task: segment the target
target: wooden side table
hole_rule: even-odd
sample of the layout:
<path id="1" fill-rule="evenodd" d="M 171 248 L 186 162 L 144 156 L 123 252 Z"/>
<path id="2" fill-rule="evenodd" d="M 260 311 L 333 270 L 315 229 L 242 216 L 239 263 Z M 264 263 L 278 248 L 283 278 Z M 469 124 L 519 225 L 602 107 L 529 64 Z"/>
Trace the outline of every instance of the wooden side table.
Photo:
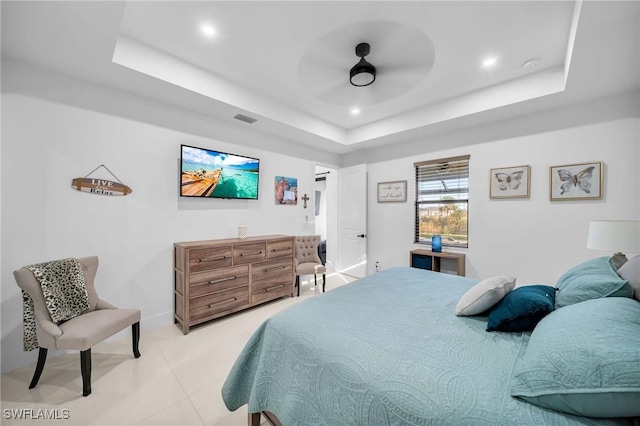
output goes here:
<path id="1" fill-rule="evenodd" d="M 443 272 L 461 276 L 465 276 L 465 255 L 461 253 L 443 252 L 433 252 L 429 250 L 421 249 L 415 249 L 410 251 L 410 266 L 412 267 L 430 270 L 437 272 Z"/>

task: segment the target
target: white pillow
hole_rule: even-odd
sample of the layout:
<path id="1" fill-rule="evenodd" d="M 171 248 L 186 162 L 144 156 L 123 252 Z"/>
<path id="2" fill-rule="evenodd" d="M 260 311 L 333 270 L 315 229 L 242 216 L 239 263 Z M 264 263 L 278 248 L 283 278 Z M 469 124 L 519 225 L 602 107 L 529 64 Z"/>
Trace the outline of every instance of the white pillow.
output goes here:
<path id="1" fill-rule="evenodd" d="M 461 316 L 475 315 L 484 312 L 496 304 L 508 293 L 515 287 L 516 278 L 508 276 L 495 276 L 481 281 L 465 293 L 459 301 L 456 307 L 456 315 Z"/>
<path id="2" fill-rule="evenodd" d="M 635 299 L 640 301 L 640 256 L 634 256 L 622 265 L 617 271 L 621 278 L 628 281 L 631 286 L 634 290 L 634 294 L 633 296 Z"/>

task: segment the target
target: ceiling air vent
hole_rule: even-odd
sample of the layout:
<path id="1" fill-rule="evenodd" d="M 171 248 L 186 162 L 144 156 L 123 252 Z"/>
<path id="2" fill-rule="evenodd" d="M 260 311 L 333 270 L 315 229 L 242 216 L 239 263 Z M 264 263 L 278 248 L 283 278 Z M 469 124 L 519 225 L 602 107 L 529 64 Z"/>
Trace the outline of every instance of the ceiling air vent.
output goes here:
<path id="1" fill-rule="evenodd" d="M 242 114 L 238 114 L 234 116 L 235 119 L 251 124 L 252 124 L 258 120 L 256 119 Z"/>

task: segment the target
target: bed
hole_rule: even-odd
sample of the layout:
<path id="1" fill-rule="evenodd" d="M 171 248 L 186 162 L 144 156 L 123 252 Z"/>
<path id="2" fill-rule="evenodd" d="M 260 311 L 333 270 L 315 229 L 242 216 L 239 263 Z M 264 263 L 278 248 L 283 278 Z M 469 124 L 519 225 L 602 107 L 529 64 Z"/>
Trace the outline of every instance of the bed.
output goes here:
<path id="1" fill-rule="evenodd" d="M 405 267 L 385 270 L 297 304 L 266 320 L 256 331 L 244 348 L 223 385 L 222 395 L 227 408 L 233 411 L 247 403 L 249 413 L 266 413 L 284 425 L 568 425 L 632 425 L 633 418 L 589 418 L 548 409 L 511 395 L 515 372 L 528 347 L 532 332 L 487 332 L 487 315 L 455 316 L 456 307 L 462 296 L 478 285 L 479 280 Z M 624 394 L 624 404 L 640 402 L 640 371 L 625 380 L 636 393 Z M 640 302 L 627 298 L 639 308 L 631 307 L 630 318 L 640 318 Z M 259 414 L 249 414 L 249 423 L 260 421 Z M 632 344 L 638 341 L 631 330 Z M 640 323 L 635 331 L 640 335 Z"/>

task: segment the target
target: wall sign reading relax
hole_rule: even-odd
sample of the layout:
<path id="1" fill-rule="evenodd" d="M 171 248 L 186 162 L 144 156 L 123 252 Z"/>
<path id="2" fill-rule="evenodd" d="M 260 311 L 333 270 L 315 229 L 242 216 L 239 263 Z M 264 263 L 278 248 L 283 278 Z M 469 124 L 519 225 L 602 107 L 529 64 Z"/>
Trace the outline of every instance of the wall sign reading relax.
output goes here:
<path id="1" fill-rule="evenodd" d="M 80 177 L 72 179 L 72 188 L 82 192 L 85 192 L 100 195 L 115 196 L 120 195 L 124 196 L 132 192 L 131 188 L 124 184 L 104 165 L 101 165 L 95 169 L 84 177 L 80 179 Z M 99 178 L 94 178 L 88 177 L 101 167 L 105 168 L 118 182 Z"/>

